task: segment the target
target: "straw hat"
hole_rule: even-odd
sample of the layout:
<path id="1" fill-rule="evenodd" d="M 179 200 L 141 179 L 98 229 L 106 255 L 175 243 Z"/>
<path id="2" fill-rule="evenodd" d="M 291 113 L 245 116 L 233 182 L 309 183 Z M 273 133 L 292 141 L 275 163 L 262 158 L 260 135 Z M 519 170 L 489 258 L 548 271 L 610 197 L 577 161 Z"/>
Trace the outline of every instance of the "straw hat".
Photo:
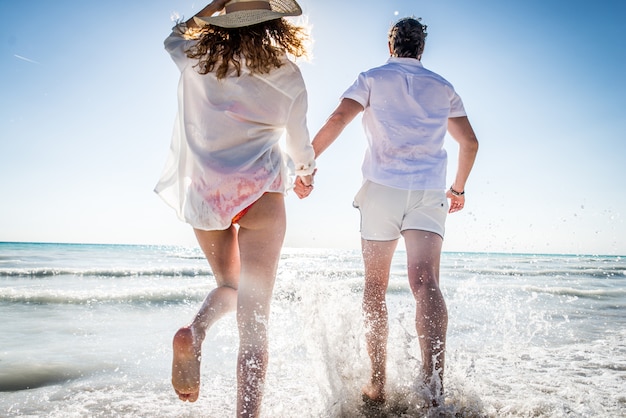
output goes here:
<path id="1" fill-rule="evenodd" d="M 295 0 L 231 0 L 226 5 L 223 13 L 215 16 L 207 17 L 194 17 L 195 22 L 200 26 L 211 25 L 227 28 L 234 28 L 248 26 L 271 20 L 277 19 L 288 16 L 298 16 L 302 14 L 302 10 Z"/>

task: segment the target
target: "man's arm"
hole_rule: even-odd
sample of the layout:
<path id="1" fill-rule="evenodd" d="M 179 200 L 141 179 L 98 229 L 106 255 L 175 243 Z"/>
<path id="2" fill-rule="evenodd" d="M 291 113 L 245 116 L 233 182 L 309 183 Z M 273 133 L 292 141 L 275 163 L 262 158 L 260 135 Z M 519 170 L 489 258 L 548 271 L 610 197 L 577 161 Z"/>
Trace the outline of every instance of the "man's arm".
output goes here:
<path id="1" fill-rule="evenodd" d="M 357 102 L 351 99 L 344 98 L 337 107 L 331 114 L 325 123 L 315 136 L 312 143 L 316 158 L 334 142 L 349 123 L 355 118 L 357 114 L 363 111 L 363 107 Z M 297 196 L 301 199 L 308 196 L 311 192 L 313 188 L 313 176 L 308 176 L 304 177 L 296 177 L 294 189 Z"/>
<path id="2" fill-rule="evenodd" d="M 464 193 L 466 183 L 475 161 L 479 145 L 475 134 L 467 117 L 462 117 L 448 118 L 448 131 L 452 137 L 459 145 L 458 167 L 455 179 L 451 187 L 455 192 Z M 463 208 L 465 201 L 465 195 L 457 195 L 448 190 L 447 195 L 451 199 L 450 212 L 455 212 Z"/>
<path id="3" fill-rule="evenodd" d="M 360 112 L 364 110 L 363 106 L 357 102 L 351 99 L 344 98 L 337 107 L 331 114 L 323 126 L 315 136 L 312 142 L 312 145 L 315 151 L 315 159 L 335 141 L 345 128 Z"/>

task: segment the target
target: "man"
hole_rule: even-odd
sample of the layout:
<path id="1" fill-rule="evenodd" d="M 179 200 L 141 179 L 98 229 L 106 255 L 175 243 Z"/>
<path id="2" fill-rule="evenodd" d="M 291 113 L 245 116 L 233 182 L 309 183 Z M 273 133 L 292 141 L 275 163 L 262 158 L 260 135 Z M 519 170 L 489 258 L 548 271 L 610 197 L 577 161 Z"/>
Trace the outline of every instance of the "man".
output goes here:
<path id="1" fill-rule="evenodd" d="M 360 74 L 355 82 L 343 95 L 340 103 L 313 140 L 316 158 L 334 142 L 346 126 L 361 112 L 368 145 L 362 168 L 364 182 L 353 203 L 361 212 L 362 253 L 365 267 L 365 281 L 363 306 L 367 328 L 366 339 L 372 370 L 369 383 L 362 388 L 364 401 L 379 403 L 385 402 L 386 350 L 388 323 L 385 295 L 389 280 L 390 265 L 399 237 L 404 237 L 407 255 L 408 278 L 416 303 L 415 324 L 420 343 L 424 384 L 431 391 L 433 404 L 437 404 L 443 395 L 443 377 L 447 321 L 447 310 L 439 285 L 439 269 L 446 215 L 463 209 L 465 201 L 464 189 L 478 150 L 478 142 L 467 117 L 461 100 L 449 82 L 422 66 L 421 61 L 427 29 L 417 18 L 403 18 L 389 30 L 388 41 L 391 56 L 387 63 Z M 443 147 L 446 130 L 459 143 L 459 157 L 456 177 L 451 187 L 445 191 L 447 157 Z M 298 184 L 297 189 L 304 190 L 304 184 Z"/>

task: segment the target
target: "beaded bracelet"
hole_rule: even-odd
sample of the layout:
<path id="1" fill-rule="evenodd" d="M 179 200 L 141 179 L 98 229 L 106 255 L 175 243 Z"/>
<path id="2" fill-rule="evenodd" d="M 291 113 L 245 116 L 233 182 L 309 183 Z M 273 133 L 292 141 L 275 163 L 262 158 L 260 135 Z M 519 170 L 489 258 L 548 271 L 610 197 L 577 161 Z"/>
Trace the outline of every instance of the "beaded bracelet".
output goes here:
<path id="1" fill-rule="evenodd" d="M 456 196 L 463 196 L 465 193 L 465 191 L 459 192 L 453 189 L 451 185 L 450 189 L 449 189 L 452 194 Z"/>

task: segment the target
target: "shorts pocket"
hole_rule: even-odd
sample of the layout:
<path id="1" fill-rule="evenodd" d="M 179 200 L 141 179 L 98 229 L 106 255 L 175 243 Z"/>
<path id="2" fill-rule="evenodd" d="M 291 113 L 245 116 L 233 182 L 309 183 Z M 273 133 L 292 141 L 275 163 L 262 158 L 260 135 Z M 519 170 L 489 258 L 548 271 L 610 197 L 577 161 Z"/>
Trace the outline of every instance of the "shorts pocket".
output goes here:
<path id="1" fill-rule="evenodd" d="M 369 188 L 370 182 L 371 181 L 365 181 L 355 196 L 353 200 L 353 207 L 358 209 L 358 208 L 362 207 L 364 201 L 365 201 L 368 188 Z"/>
<path id="2" fill-rule="evenodd" d="M 449 208 L 449 204 L 448 200 L 444 191 L 434 190 L 426 190 L 424 193 L 424 198 L 423 203 L 425 207 L 439 208 L 447 213 Z"/>

